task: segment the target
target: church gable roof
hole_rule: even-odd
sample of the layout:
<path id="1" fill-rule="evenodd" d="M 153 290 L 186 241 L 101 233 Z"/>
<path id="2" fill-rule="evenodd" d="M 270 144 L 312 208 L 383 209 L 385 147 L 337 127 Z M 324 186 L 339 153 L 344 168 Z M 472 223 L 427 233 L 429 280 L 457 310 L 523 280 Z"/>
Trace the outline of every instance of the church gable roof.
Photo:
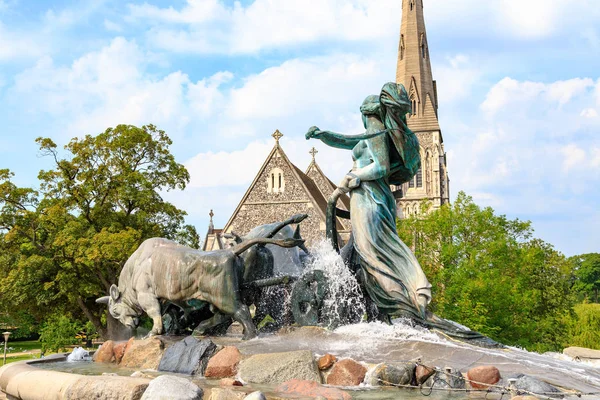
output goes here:
<path id="1" fill-rule="evenodd" d="M 267 192 L 267 179 L 268 169 L 275 167 L 282 169 L 285 176 L 285 190 L 272 201 L 284 202 L 291 200 L 289 196 L 293 196 L 293 201 L 303 201 L 310 202 L 317 211 L 321 219 L 325 222 L 327 201 L 314 182 L 291 162 L 281 147 L 277 135 L 279 131 L 274 134 L 276 138 L 276 143 L 258 172 L 255 178 L 222 231 L 228 232 L 244 204 L 257 200 Z M 284 218 L 290 216 L 281 216 Z"/>

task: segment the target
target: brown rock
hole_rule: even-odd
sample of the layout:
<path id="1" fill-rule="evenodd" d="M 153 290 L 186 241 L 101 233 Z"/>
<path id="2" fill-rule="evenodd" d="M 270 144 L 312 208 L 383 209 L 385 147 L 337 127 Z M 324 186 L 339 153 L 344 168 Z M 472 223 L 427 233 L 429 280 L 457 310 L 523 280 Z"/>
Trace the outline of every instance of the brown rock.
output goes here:
<path id="1" fill-rule="evenodd" d="M 135 340 L 131 342 L 131 346 L 127 347 L 124 355 L 120 364 L 124 367 L 142 369 L 157 369 L 161 359 L 164 349 L 163 343 L 155 337 L 143 340 Z"/>
<path id="2" fill-rule="evenodd" d="M 236 375 L 238 365 L 241 359 L 241 355 L 238 349 L 233 346 L 226 346 L 209 360 L 205 371 L 204 376 L 208 378 L 222 378 L 234 376 Z"/>
<path id="3" fill-rule="evenodd" d="M 484 389 L 488 388 L 488 385 L 493 385 L 497 383 L 501 378 L 499 370 L 493 366 L 481 366 L 470 369 L 467 373 L 466 376 L 469 381 L 472 388 L 479 389 Z"/>
<path id="4" fill-rule="evenodd" d="M 233 386 L 243 386 L 243 383 L 233 378 L 224 378 L 220 380 L 220 386 L 224 387 Z"/>
<path id="5" fill-rule="evenodd" d="M 115 343 L 113 347 L 113 352 L 115 359 L 116 364 L 120 363 L 125 353 L 126 348 L 129 342 L 121 342 L 119 343 Z"/>
<path id="6" fill-rule="evenodd" d="M 114 376 L 86 376 L 78 379 L 74 384 L 70 385 L 60 397 L 67 400 L 82 399 L 104 399 L 127 400 L 136 400 L 140 399 L 146 390 L 150 382 L 148 379 Z"/>
<path id="7" fill-rule="evenodd" d="M 436 369 L 419 364 L 416 366 L 415 373 L 415 377 L 417 385 L 420 385 L 427 381 L 428 378 L 432 376 L 435 372 L 435 370 Z"/>
<path id="8" fill-rule="evenodd" d="M 329 368 L 337 361 L 336 357 L 330 354 L 327 354 L 323 356 L 318 360 L 318 368 L 321 370 L 325 370 Z"/>
<path id="9" fill-rule="evenodd" d="M 212 388 L 210 394 L 209 400 L 242 400 L 246 397 L 246 393 L 242 392 L 238 392 L 231 389 L 221 388 Z"/>
<path id="10" fill-rule="evenodd" d="M 341 386 L 357 386 L 364 380 L 367 370 L 364 366 L 351 359 L 345 359 L 336 363 L 333 367 L 330 374 L 327 377 L 327 384 Z"/>
<path id="11" fill-rule="evenodd" d="M 335 388 L 330 388 L 320 385 L 314 381 L 299 380 L 293 379 L 295 380 L 288 381 L 278 386 L 276 390 L 283 394 L 299 396 L 309 398 L 322 397 L 328 400 L 351 400 L 351 396 L 345 391 Z"/>
<path id="12" fill-rule="evenodd" d="M 93 361 L 103 363 L 111 363 L 115 361 L 114 352 L 114 343 L 111 339 L 103 343 L 100 347 L 94 354 Z"/>

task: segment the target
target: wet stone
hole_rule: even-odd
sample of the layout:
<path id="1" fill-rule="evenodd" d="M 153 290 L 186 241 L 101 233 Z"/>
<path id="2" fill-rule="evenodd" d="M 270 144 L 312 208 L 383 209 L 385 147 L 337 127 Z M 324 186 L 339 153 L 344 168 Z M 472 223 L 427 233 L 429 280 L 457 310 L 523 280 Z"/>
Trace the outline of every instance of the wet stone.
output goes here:
<path id="1" fill-rule="evenodd" d="M 114 352 L 113 354 L 114 342 L 111 340 L 106 340 L 100 347 L 93 355 L 93 361 L 101 363 L 111 363 L 115 361 Z"/>
<path id="2" fill-rule="evenodd" d="M 160 339 L 156 337 L 153 337 L 148 339 L 131 341 L 126 347 L 125 353 L 121 362 L 121 366 L 129 368 L 144 369 L 157 369 L 164 351 L 164 345 Z"/>
<path id="3" fill-rule="evenodd" d="M 492 366 L 479 366 L 469 370 L 466 375 L 472 388 L 477 389 L 485 389 L 489 388 L 489 385 L 494 385 L 500 381 L 501 377 L 500 372 L 496 367 Z"/>
<path id="4" fill-rule="evenodd" d="M 415 381 L 417 385 L 421 385 L 425 382 L 434 374 L 435 374 L 435 370 L 436 369 L 419 364 L 416 366 L 415 373 Z"/>
<path id="5" fill-rule="evenodd" d="M 337 358 L 331 354 L 327 354 L 319 358 L 318 363 L 318 368 L 321 370 L 325 370 L 331 367 L 337 360 Z"/>
<path id="6" fill-rule="evenodd" d="M 302 398 L 316 398 L 320 397 L 329 400 L 351 400 L 351 396 L 345 391 L 335 388 L 325 387 L 314 381 L 298 380 L 295 379 L 284 383 L 277 387 L 277 392 L 284 394 L 294 396 L 302 396 Z"/>
<path id="7" fill-rule="evenodd" d="M 199 374 L 203 375 L 210 357 L 216 352 L 216 345 L 209 339 L 205 339 L 200 341 L 192 336 L 189 336 L 184 339 L 167 348 L 164 353 L 160 361 L 158 368 L 159 371 L 173 372 L 191 375 Z"/>
<path id="8" fill-rule="evenodd" d="M 429 379 L 422 385 L 426 387 L 441 388 L 464 389 L 466 386 L 465 379 L 460 371 L 456 371 L 451 368 L 445 368 L 445 371 L 438 371 L 429 378 Z"/>
<path id="9" fill-rule="evenodd" d="M 345 359 L 336 363 L 333 367 L 330 374 L 327 377 L 327 384 L 339 386 L 358 386 L 364 380 L 367 369 L 362 365 L 351 359 Z"/>
<path id="10" fill-rule="evenodd" d="M 238 365 L 241 359 L 241 354 L 237 348 L 233 346 L 226 346 L 209 360 L 205 371 L 204 376 L 208 378 L 222 378 L 236 376 Z"/>
<path id="11" fill-rule="evenodd" d="M 307 350 L 279 353 L 256 354 L 242 361 L 239 367 L 239 376 L 245 382 L 269 384 L 278 384 L 293 379 L 310 380 L 321 383 L 321 379 L 318 370 L 314 361 L 312 352 Z"/>
<path id="12" fill-rule="evenodd" d="M 143 395 L 141 400 L 160 400 L 167 399 L 190 400 L 202 400 L 203 396 L 203 390 L 199 387 L 187 379 L 180 377 L 168 375 L 161 375 L 151 381 Z"/>
<path id="13" fill-rule="evenodd" d="M 382 364 L 377 365 L 369 374 L 366 382 L 373 386 L 385 386 L 408 385 L 412 385 L 416 367 L 414 363 L 390 364 Z"/>
<path id="14" fill-rule="evenodd" d="M 506 377 L 506 381 L 502 381 L 508 386 L 509 379 L 516 379 L 514 386 L 516 389 L 526 391 L 532 393 L 560 393 L 561 391 L 554 386 L 546 382 L 540 380 L 528 375 L 522 374 L 517 374 Z"/>

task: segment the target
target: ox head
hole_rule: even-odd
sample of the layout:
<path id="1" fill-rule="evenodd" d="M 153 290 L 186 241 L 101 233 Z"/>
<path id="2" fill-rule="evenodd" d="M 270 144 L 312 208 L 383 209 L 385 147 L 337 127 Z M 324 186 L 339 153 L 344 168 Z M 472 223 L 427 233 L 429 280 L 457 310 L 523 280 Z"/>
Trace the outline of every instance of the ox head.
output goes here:
<path id="1" fill-rule="evenodd" d="M 134 329 L 139 325 L 139 315 L 134 308 L 125 303 L 117 285 L 113 284 L 110 288 L 109 292 L 109 296 L 105 296 L 97 299 L 96 302 L 99 303 L 107 304 L 110 315 L 121 322 L 121 323 L 129 328 Z"/>

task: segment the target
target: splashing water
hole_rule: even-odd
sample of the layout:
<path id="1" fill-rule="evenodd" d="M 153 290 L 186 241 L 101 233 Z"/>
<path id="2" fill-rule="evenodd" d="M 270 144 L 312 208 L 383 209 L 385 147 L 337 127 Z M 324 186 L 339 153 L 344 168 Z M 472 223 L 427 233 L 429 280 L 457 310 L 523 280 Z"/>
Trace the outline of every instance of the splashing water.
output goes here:
<path id="1" fill-rule="evenodd" d="M 312 258 L 307 267 L 305 273 L 310 271 L 319 270 L 323 271 L 327 279 L 328 290 L 324 302 L 321 315 L 326 325 L 330 328 L 334 328 L 343 323 L 349 322 L 348 319 L 353 318 L 357 322 L 361 320 L 366 311 L 362 292 L 359 284 L 347 265 L 346 266 L 340 255 L 336 252 L 328 241 L 321 241 L 311 249 Z"/>
<path id="2" fill-rule="evenodd" d="M 84 361 L 90 361 L 91 359 L 89 352 L 81 347 L 76 347 L 67 357 L 67 362 Z"/>

